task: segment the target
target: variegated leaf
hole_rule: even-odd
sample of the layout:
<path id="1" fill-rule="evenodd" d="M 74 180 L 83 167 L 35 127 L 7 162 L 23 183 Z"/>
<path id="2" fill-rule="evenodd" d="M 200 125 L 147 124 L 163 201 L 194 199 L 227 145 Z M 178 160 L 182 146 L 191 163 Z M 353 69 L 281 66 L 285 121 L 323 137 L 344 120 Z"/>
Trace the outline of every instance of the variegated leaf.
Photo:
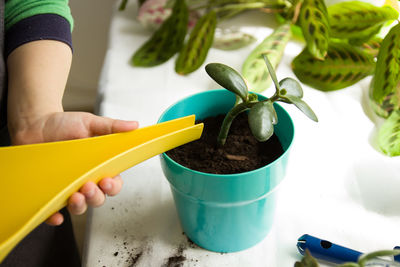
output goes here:
<path id="1" fill-rule="evenodd" d="M 186 36 L 188 19 L 188 9 L 185 3 L 185 0 L 176 0 L 171 16 L 165 21 L 158 30 L 153 33 L 152 37 L 141 46 L 134 54 L 131 60 L 131 62 L 134 66 L 149 67 L 158 65 L 163 63 L 169 59 L 182 48 L 185 37 Z"/>
<path id="2" fill-rule="evenodd" d="M 370 97 L 374 108 L 378 115 L 385 117 L 389 116 L 392 111 L 400 109 L 400 24 L 395 25 L 385 37 L 382 43 L 382 45 L 379 51 L 375 73 L 370 88 Z"/>
<path id="3" fill-rule="evenodd" d="M 172 8 L 167 8 L 165 7 L 167 0 L 146 0 L 140 7 L 138 11 L 137 20 L 145 27 L 151 29 L 158 29 L 166 19 L 170 16 L 172 12 Z"/>
<path id="4" fill-rule="evenodd" d="M 378 7 L 369 3 L 358 1 L 351 1 L 349 2 L 343 2 L 333 5 L 328 8 L 330 26 L 331 28 L 331 36 L 337 38 L 352 39 L 351 42 L 360 44 L 368 40 L 380 31 L 385 22 L 397 19 L 399 15 L 395 9 L 389 6 Z"/>
<path id="5" fill-rule="evenodd" d="M 249 85 L 250 90 L 254 92 L 261 92 L 267 89 L 271 84 L 271 78 L 265 64 L 263 57 L 263 54 L 267 56 L 274 68 L 277 67 L 282 57 L 286 45 L 290 39 L 291 35 L 290 24 L 283 24 L 277 28 L 274 32 L 262 41 L 248 56 L 243 64 L 242 69 L 242 75 L 247 81 Z"/>
<path id="6" fill-rule="evenodd" d="M 383 39 L 379 37 L 374 37 L 361 45 L 361 49 L 365 52 L 375 57 L 377 56 L 382 43 Z"/>
<path id="7" fill-rule="evenodd" d="M 215 34 L 213 43 L 212 47 L 222 50 L 234 50 L 242 48 L 247 46 L 256 41 L 256 38 L 251 35 L 241 31 L 237 29 L 218 29 L 217 27 Z"/>
<path id="8" fill-rule="evenodd" d="M 307 44 L 307 48 L 311 55 L 318 59 L 322 60 L 325 56 L 327 52 L 330 33 L 330 29 L 328 16 L 327 9 L 323 0 L 304 0 L 300 12 L 299 19 L 299 23 L 302 29 L 303 34 Z"/>
<path id="9" fill-rule="evenodd" d="M 204 62 L 207 56 L 209 50 L 212 44 L 217 21 L 216 13 L 214 11 L 210 11 L 201 17 L 196 24 L 189 37 L 189 39 L 183 48 L 180 52 L 175 65 L 175 71 L 179 74 L 185 75 L 190 73 L 194 71 L 200 67 Z"/>
<path id="10" fill-rule="evenodd" d="M 292 61 L 292 68 L 298 79 L 302 82 L 322 91 L 330 91 L 340 89 L 352 85 L 367 76 L 372 74 L 374 70 L 375 64 L 373 57 L 357 48 L 345 43 L 339 42 L 330 42 L 326 58 L 322 61 L 314 58 L 306 48 Z"/>

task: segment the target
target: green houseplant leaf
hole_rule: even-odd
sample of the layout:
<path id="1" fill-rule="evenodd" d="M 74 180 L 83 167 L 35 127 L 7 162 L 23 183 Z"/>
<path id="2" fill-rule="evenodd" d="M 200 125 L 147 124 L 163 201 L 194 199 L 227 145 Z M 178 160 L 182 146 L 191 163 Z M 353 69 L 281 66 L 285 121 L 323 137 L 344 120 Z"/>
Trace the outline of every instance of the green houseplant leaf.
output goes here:
<path id="1" fill-rule="evenodd" d="M 163 63 L 169 59 L 174 55 L 182 48 L 187 30 L 188 16 L 188 9 L 185 3 L 185 0 L 176 0 L 171 15 L 152 36 L 152 37 L 137 50 L 132 57 L 131 62 L 134 66 L 149 67 L 158 65 Z"/>
<path id="2" fill-rule="evenodd" d="M 378 55 L 374 77 L 371 83 L 370 90 L 370 98 L 374 109 L 377 114 L 384 117 L 389 116 L 392 111 L 400 109 L 400 24 L 395 25 L 385 37 Z"/>
<path id="3" fill-rule="evenodd" d="M 289 77 L 282 79 L 279 83 L 281 89 L 280 90 L 280 95 L 289 95 L 301 98 L 303 97 L 303 91 L 301 86 L 299 82 Z M 281 91 L 285 90 L 284 91 L 284 92 Z"/>
<path id="4" fill-rule="evenodd" d="M 328 16 L 327 9 L 323 0 L 304 0 L 300 12 L 299 19 L 299 23 L 302 29 L 303 34 L 307 44 L 307 48 L 311 55 L 316 58 L 322 60 L 325 56 L 327 52 L 330 32 L 330 29 Z"/>
<path id="5" fill-rule="evenodd" d="M 267 140 L 273 135 L 274 131 L 273 120 L 275 115 L 271 111 L 270 107 L 273 104 L 269 101 L 265 102 L 259 102 L 253 106 L 250 110 L 248 114 L 248 118 L 249 126 L 253 135 L 258 141 L 262 142 Z"/>
<path id="6" fill-rule="evenodd" d="M 288 102 L 292 103 L 299 109 L 308 117 L 312 120 L 316 122 L 318 122 L 318 118 L 317 117 L 313 111 L 308 105 L 308 104 L 298 97 L 291 95 L 287 95 L 284 97 L 281 98 L 285 98 L 289 101 Z"/>
<path id="7" fill-rule="evenodd" d="M 353 46 L 342 42 L 332 42 L 331 40 L 327 55 L 324 61 L 317 60 L 305 49 L 292 61 L 292 70 L 300 81 L 322 91 L 331 91 L 347 87 L 354 84 L 365 77 L 372 74 L 375 67 L 375 63 L 372 56 Z"/>
<path id="8" fill-rule="evenodd" d="M 294 266 L 297 267 L 319 267 L 319 265 L 316 260 L 317 259 L 313 258 L 308 250 L 306 250 L 304 256 L 300 262 L 296 262 Z"/>
<path id="9" fill-rule="evenodd" d="M 189 39 L 187 43 L 179 54 L 175 67 L 175 71 L 179 74 L 188 74 L 198 69 L 204 62 L 206 58 L 208 52 L 213 42 L 214 34 L 217 22 L 216 12 L 210 11 L 200 18 L 197 22 L 195 26 L 190 35 Z"/>
<path id="10" fill-rule="evenodd" d="M 224 88 L 234 93 L 242 98 L 243 102 L 246 102 L 248 97 L 248 88 L 246 82 L 238 72 L 232 68 L 226 65 L 219 63 L 211 63 L 206 65 L 205 69 L 209 76 L 220 85 Z"/>
<path id="11" fill-rule="evenodd" d="M 287 23 L 279 26 L 274 32 L 263 40 L 249 55 L 244 62 L 242 68 L 242 74 L 249 84 L 250 90 L 254 92 L 261 92 L 269 88 L 271 84 L 271 79 L 267 69 L 265 67 L 265 63 L 263 57 L 264 54 L 267 55 L 273 66 L 275 69 L 277 67 L 282 57 L 285 48 L 287 44 L 291 37 L 291 33 L 290 24 Z"/>
<path id="12" fill-rule="evenodd" d="M 361 45 L 360 48 L 365 52 L 369 54 L 374 57 L 377 57 L 380 48 L 382 43 L 383 39 L 379 37 L 374 37 Z"/>
<path id="13" fill-rule="evenodd" d="M 249 34 L 236 29 L 226 29 L 224 30 L 220 30 L 216 31 L 213 42 L 212 47 L 218 49 L 227 51 L 232 50 L 236 50 L 247 46 L 255 42 L 257 39 L 253 36 Z"/>
<path id="14" fill-rule="evenodd" d="M 400 111 L 399 110 L 392 112 L 388 119 L 384 123 L 379 130 L 378 135 L 378 142 L 379 146 L 384 153 L 390 156 L 400 156 Z"/>
<path id="15" fill-rule="evenodd" d="M 378 7 L 372 4 L 359 1 L 351 1 L 349 2 L 343 2 L 332 5 L 328 9 L 331 32 L 331 37 L 349 39 L 353 39 L 353 43 L 361 43 L 368 40 L 381 30 L 381 28 L 386 22 L 397 19 L 399 15 L 395 9 L 389 6 Z"/>

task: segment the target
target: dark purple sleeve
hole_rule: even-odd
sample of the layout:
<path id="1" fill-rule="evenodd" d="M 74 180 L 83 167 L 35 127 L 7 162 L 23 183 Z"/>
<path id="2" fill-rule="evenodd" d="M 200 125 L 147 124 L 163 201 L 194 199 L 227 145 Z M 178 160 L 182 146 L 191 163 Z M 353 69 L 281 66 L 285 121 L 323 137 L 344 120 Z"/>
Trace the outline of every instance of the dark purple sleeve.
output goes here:
<path id="1" fill-rule="evenodd" d="M 72 50 L 71 28 L 69 22 L 64 17 L 54 14 L 41 14 L 23 19 L 12 26 L 5 34 L 5 57 L 7 58 L 12 51 L 19 46 L 32 41 L 41 40 L 55 40 L 63 42 L 70 46 Z"/>

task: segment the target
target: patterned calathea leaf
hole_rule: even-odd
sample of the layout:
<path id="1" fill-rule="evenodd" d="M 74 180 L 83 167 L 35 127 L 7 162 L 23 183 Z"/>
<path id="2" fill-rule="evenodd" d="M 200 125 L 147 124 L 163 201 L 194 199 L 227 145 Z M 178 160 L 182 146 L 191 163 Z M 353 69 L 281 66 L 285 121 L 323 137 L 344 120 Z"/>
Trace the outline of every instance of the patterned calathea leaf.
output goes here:
<path id="1" fill-rule="evenodd" d="M 263 55 L 266 55 L 275 69 L 281 60 L 286 45 L 290 39 L 291 33 L 290 24 L 283 24 L 277 28 L 274 32 L 262 41 L 248 56 L 243 64 L 242 69 L 242 74 L 248 83 L 251 91 L 256 92 L 261 92 L 269 88 L 271 84 L 271 78 L 265 64 L 264 60 Z"/>
<path id="2" fill-rule="evenodd" d="M 392 111 L 400 109 L 400 24 L 395 25 L 385 37 L 383 41 L 378 55 L 375 73 L 370 86 L 370 97 L 372 106 L 377 114 L 384 117 L 389 116 Z"/>
<path id="3" fill-rule="evenodd" d="M 213 11 L 211 11 L 202 16 L 197 22 L 195 26 L 190 35 L 189 39 L 187 43 L 179 54 L 175 67 L 175 71 L 179 74 L 185 75 L 190 73 L 194 71 L 200 67 L 205 60 L 209 50 L 212 44 L 217 21 L 216 13 Z"/>
<path id="4" fill-rule="evenodd" d="M 162 24 L 171 14 L 172 8 L 165 7 L 167 0 L 146 0 L 139 8 L 137 17 L 136 18 L 139 23 L 145 27 L 151 29 L 151 30 L 159 28 Z"/>
<path id="5" fill-rule="evenodd" d="M 327 52 L 329 40 L 330 33 L 330 29 L 327 9 L 323 0 L 304 0 L 301 6 L 299 17 L 299 23 L 302 29 L 303 34 L 307 44 L 307 48 L 311 55 L 316 58 L 322 60 L 325 56 Z"/>
<path id="6" fill-rule="evenodd" d="M 253 36 L 244 32 L 243 32 L 239 29 L 233 28 L 223 29 L 219 29 L 217 28 L 215 32 L 214 40 L 212 46 L 214 48 L 216 48 L 222 50 L 234 50 L 242 48 L 247 46 L 255 42 L 256 38 Z"/>
<path id="7" fill-rule="evenodd" d="M 349 39 L 350 43 L 360 44 L 368 40 L 377 34 L 386 22 L 397 19 L 399 15 L 397 11 L 390 6 L 386 5 L 382 7 L 378 7 L 372 4 L 359 1 L 352 1 L 350 2 L 343 2 L 333 5 L 328 8 L 330 26 L 331 30 L 331 37 L 343 39 Z"/>
<path id="8" fill-rule="evenodd" d="M 367 76 L 373 74 L 375 63 L 373 57 L 359 49 L 343 42 L 335 42 L 331 41 L 329 44 L 329 48 L 325 60 L 321 61 L 314 58 L 306 48 L 292 61 L 292 68 L 295 74 L 300 81 L 322 91 L 330 91 L 340 89 L 352 85 Z"/>
<path id="9" fill-rule="evenodd" d="M 377 57 L 380 48 L 382 43 L 383 39 L 379 37 L 374 37 L 361 45 L 360 48 L 365 52 L 369 54 L 374 57 Z"/>
<path id="10" fill-rule="evenodd" d="M 169 59 L 181 49 L 183 45 L 187 30 L 188 20 L 188 9 L 185 3 L 185 0 L 176 0 L 173 9 L 171 16 L 166 20 L 164 22 L 158 30 L 153 33 L 152 37 L 135 52 L 131 60 L 131 62 L 134 66 L 149 67 L 158 65 L 163 63 Z"/>

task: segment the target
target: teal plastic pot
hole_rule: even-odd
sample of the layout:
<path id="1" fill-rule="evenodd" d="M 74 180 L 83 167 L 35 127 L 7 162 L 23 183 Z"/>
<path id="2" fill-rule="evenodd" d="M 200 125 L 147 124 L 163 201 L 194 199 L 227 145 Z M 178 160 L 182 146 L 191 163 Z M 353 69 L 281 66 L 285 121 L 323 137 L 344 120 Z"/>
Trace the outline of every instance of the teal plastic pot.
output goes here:
<path id="1" fill-rule="evenodd" d="M 231 252 L 243 250 L 253 246 L 265 238 L 272 226 L 274 214 L 277 188 L 284 178 L 290 149 L 294 135 L 294 125 L 288 113 L 280 106 L 275 104 L 278 117 L 278 123 L 275 127 L 275 132 L 281 142 L 284 152 L 280 157 L 273 162 L 261 168 L 247 172 L 235 174 L 213 174 L 196 171 L 180 165 L 164 153 L 160 156 L 162 169 L 169 182 L 182 228 L 185 233 L 194 243 L 208 250 L 219 252 Z M 210 90 L 190 96 L 169 107 L 160 117 L 159 122 L 163 122 L 185 116 L 195 114 L 197 119 L 203 119 L 210 116 L 227 113 L 235 103 L 235 95 L 227 90 Z M 260 95 L 259 99 L 266 99 Z"/>

